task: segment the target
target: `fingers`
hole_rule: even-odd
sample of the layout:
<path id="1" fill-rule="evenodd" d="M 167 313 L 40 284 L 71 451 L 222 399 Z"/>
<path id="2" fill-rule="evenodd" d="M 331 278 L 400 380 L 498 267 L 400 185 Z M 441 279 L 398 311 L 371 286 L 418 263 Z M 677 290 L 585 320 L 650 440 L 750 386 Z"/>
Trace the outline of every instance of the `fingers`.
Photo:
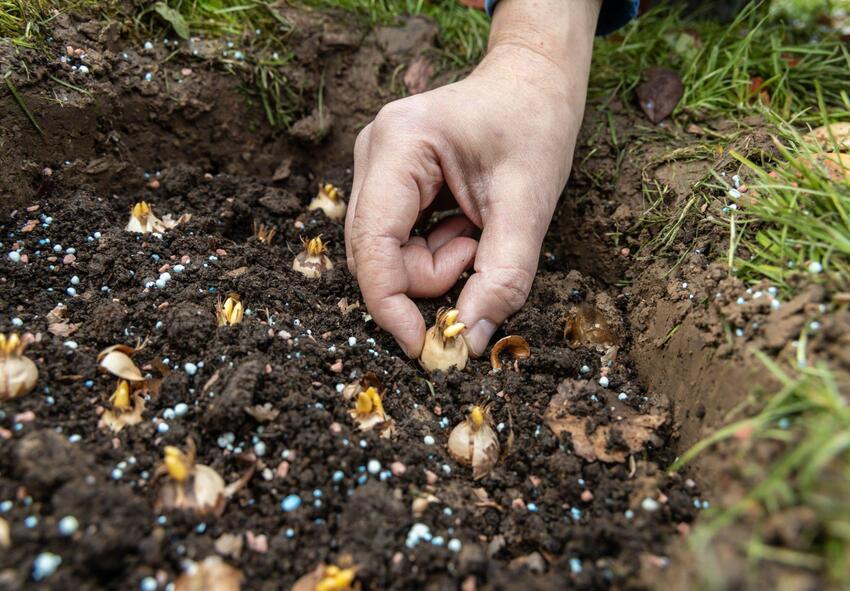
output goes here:
<path id="1" fill-rule="evenodd" d="M 368 310 L 378 325 L 392 333 L 407 354 L 414 357 L 419 355 L 424 341 L 425 325 L 420 312 L 407 295 L 411 286 L 411 278 L 402 246 L 407 243 L 419 212 L 431 202 L 442 183 L 442 174 L 437 157 L 427 144 L 417 140 L 417 129 L 409 129 L 410 113 L 402 110 L 394 103 L 384 109 L 370 129 L 365 148 L 366 168 L 362 172 L 362 183 L 356 197 L 355 207 L 347 226 L 347 237 L 361 290 Z M 461 243 L 444 245 L 447 250 L 440 257 L 440 266 L 429 268 L 425 259 L 432 256 L 427 249 L 415 243 L 410 246 L 411 264 L 418 274 L 434 277 L 456 268 L 468 254 L 469 246 Z"/>
<path id="2" fill-rule="evenodd" d="M 359 133 L 356 139 L 354 149 L 354 168 L 352 189 L 347 208 L 344 231 L 346 252 L 347 265 L 350 273 L 356 278 L 356 265 L 351 247 L 351 228 L 355 215 L 358 195 L 362 186 L 363 177 L 368 166 L 369 135 L 373 124 L 369 124 Z"/>
<path id="3" fill-rule="evenodd" d="M 436 297 L 445 293 L 456 283 L 459 276 L 471 265 L 474 260 L 478 242 L 468 237 L 456 237 L 439 246 L 433 253 L 427 245 L 416 242 L 407 244 L 403 248 L 403 257 L 409 280 L 407 295 L 411 297 Z"/>
<path id="4" fill-rule="evenodd" d="M 459 319 L 467 325 L 466 339 L 472 353 L 478 357 L 482 354 L 496 329 L 512 314 L 521 308 L 528 296 L 537 267 L 542 241 L 552 214 L 552 208 L 530 188 L 515 184 L 513 189 L 507 177 L 497 190 L 502 194 L 493 196 L 493 210 L 487 213 L 475 261 L 475 272 L 467 282 L 458 300 Z"/>

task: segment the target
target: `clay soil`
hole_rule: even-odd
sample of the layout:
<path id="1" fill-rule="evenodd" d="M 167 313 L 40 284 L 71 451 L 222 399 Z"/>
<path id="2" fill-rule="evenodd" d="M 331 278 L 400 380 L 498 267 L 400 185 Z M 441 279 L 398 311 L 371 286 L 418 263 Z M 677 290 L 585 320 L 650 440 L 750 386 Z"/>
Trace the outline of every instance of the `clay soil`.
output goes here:
<path id="1" fill-rule="evenodd" d="M 698 388 L 723 356 L 720 311 L 741 287 L 711 266 L 711 241 L 705 238 L 676 275 L 631 259 L 609 232 L 630 228 L 639 210 L 641 168 L 630 164 L 600 185 L 594 170 L 610 170 L 616 151 L 595 138 L 592 107 L 582 141 L 603 145 L 575 173 L 557 221 L 553 224 L 530 299 L 497 336 L 521 334 L 533 351 L 515 370 L 492 371 L 489 360 L 475 360 L 465 370 L 427 375 L 369 320 L 356 283 L 345 269 L 342 225 L 306 208 L 321 180 L 351 190 L 351 147 L 355 133 L 390 96 L 390 74 L 433 44 L 433 25 L 414 19 L 399 27 L 342 36 L 319 14 L 309 13 L 294 38 L 296 57 L 285 73 L 303 87 L 298 123 L 288 131 L 268 130 L 257 107 L 246 103 L 235 78 L 182 50 L 164 64 L 169 47 L 146 51 L 135 41 L 89 23 L 57 22 L 56 54 L 69 44 L 97 55 L 91 78 L 73 78 L 90 95 L 55 86 L 46 75 L 72 78 L 54 59 L 28 55 L 29 78 L 16 73 L 15 81 L 46 134 L 39 135 L 8 95 L 1 101 L 3 178 L 0 329 L 37 335 L 29 350 L 41 373 L 34 393 L 0 406 L 0 501 L 10 500 L 11 547 L 0 552 L 2 588 L 133 589 L 150 575 L 164 588 L 191 562 L 218 554 L 244 573 L 245 589 L 286 589 L 317 565 L 352 558 L 364 589 L 582 589 L 650 587 L 706 502 L 702 481 L 695 474 L 668 475 L 665 470 L 688 442 L 737 401 L 716 396 L 728 376 Z M 251 480 L 229 500 L 220 518 L 153 509 L 160 483 L 152 478 L 166 445 L 184 446 L 187 436 L 197 442 L 199 458 L 231 483 L 253 466 Z M 149 391 L 143 422 L 115 434 L 98 423 L 116 383 L 97 369 L 96 354 L 108 345 L 146 343 L 135 359 L 158 384 Z M 445 450 L 449 431 L 477 403 L 488 402 L 504 453 L 494 471 L 478 481 Z M 393 438 L 358 431 L 339 389 L 372 371 L 385 386 L 384 405 L 397 426 Z M 157 236 L 124 232 L 131 206 L 140 199 L 151 203 L 157 215 L 191 213 L 191 220 Z M 317 281 L 290 270 L 303 238 L 322 234 L 336 267 Z M 605 319 L 617 350 L 564 337 L 565 322 L 578 311 Z M 591 451 L 567 431 L 556 436 L 544 417 L 559 388 L 566 400 L 559 416 L 572 417 L 593 443 Z M 250 311 L 238 326 L 216 326 L 216 300 L 236 291 Z M 33 581 L 33 559 L 46 550 L 62 557 L 61 566 L 43 583 Z M 75 332 L 61 336 L 49 332 L 47 316 L 60 302 Z M 327 120 L 318 125 L 311 103 L 322 78 Z M 438 301 L 419 301 L 426 318 L 454 300 L 460 286 Z M 729 380 L 746 380 L 757 369 L 729 360 Z M 271 246 L 253 237 L 254 222 L 278 229 Z M 70 538 L 60 535 L 57 522 L 70 514 L 81 526 Z M 647 420 L 651 424 L 637 446 L 630 439 L 628 424 Z M 720 291 L 724 299 L 695 310 L 692 296 Z M 624 134 L 639 117 L 632 106 L 620 106 Z M 427 526 L 430 539 L 412 540 L 408 534 L 416 523 Z M 298 495 L 301 505 L 289 513 L 280 504 L 289 495 Z M 432 498 L 420 515 L 413 515 L 414 499 Z M 261 404 L 275 411 L 259 421 L 252 410 Z M 20 248 L 26 260 L 13 263 L 4 253 Z M 674 340 L 665 335 L 676 322 L 685 327 Z M 154 283 L 165 270 L 172 275 L 163 288 Z M 179 403 L 189 406 L 185 416 L 172 416 Z M 154 82 L 142 79 L 156 65 Z"/>

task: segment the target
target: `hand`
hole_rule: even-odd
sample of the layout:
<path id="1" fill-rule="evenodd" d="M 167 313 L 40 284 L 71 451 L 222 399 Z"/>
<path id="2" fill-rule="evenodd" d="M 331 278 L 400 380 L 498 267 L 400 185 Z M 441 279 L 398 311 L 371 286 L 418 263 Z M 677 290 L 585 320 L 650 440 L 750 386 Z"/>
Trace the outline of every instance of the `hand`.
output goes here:
<path id="1" fill-rule="evenodd" d="M 577 133 L 583 114 L 593 34 L 600 0 L 577 0 L 566 15 L 562 0 L 502 0 L 496 11 L 488 54 L 471 75 L 463 81 L 387 104 L 360 134 L 355 145 L 354 181 L 345 228 L 348 268 L 358 279 L 368 310 L 378 325 L 391 332 L 408 355 L 418 357 L 424 341 L 425 321 L 410 297 L 436 297 L 448 291 L 474 261 L 474 270 L 458 299 L 459 319 L 468 326 L 466 337 L 473 355 L 481 355 L 498 326 L 525 303 L 536 271 L 541 245 L 560 194 L 568 177 Z M 410 235 L 422 212 L 433 206 L 438 195 L 449 195 L 462 214 L 440 222 L 425 238 Z M 471 238 L 481 229 L 480 241 Z"/>

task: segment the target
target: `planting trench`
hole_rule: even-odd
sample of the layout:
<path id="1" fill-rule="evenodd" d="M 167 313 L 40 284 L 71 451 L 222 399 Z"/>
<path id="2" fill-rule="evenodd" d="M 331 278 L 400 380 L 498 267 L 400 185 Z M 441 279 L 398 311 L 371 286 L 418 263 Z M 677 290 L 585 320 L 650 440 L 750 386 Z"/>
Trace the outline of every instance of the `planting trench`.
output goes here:
<path id="1" fill-rule="evenodd" d="M 712 494 L 701 476 L 668 473 L 664 469 L 744 397 L 760 369 L 724 340 L 723 324 L 744 289 L 713 261 L 721 257 L 712 236 L 696 237 L 680 269 L 635 258 L 641 235 L 628 235 L 642 209 L 641 176 L 652 155 L 637 149 L 615 174 L 615 147 L 594 135 L 597 114 L 589 108 L 572 179 L 546 241 L 530 301 L 496 335 L 519 334 L 529 341 L 533 354 L 513 371 L 492 372 L 488 359 L 475 360 L 466 370 L 427 375 L 366 317 L 357 285 L 345 270 L 342 225 L 306 208 L 321 180 L 350 191 L 352 138 L 390 95 L 391 73 L 434 43 L 434 27 L 414 18 L 402 28 L 341 34 L 320 13 L 291 14 L 301 25 L 293 39 L 297 58 L 284 71 L 304 89 L 294 132 L 271 131 L 256 106 L 248 107 L 235 79 L 185 51 L 163 64 L 170 49 L 157 44 L 151 51 L 107 28 L 58 20 L 55 47 L 87 47 L 92 77 L 75 76 L 55 60 L 28 56 L 29 78 L 17 67 L 12 79 L 44 132 L 42 137 L 8 94 L 2 98 L 2 261 L 0 265 L 0 329 L 38 334 L 29 351 L 41 374 L 34 393 L 0 406 L 0 506 L 11 529 L 11 545 L 0 553 L 0 581 L 10 588 L 166 588 L 190 563 L 218 554 L 245 574 L 243 589 L 285 589 L 319 564 L 351 559 L 367 589 L 632 588 L 653 586 Z M 253 465 L 255 474 L 217 517 L 153 509 L 160 484 L 152 477 L 167 444 L 183 447 L 187 436 L 197 442 L 199 462 L 212 466 L 230 483 Z M 97 353 L 108 345 L 147 343 L 135 357 L 159 383 L 149 394 L 143 422 L 115 434 L 98 424 L 115 381 L 97 371 Z M 489 402 L 504 455 L 491 473 L 476 482 L 445 450 L 449 430 L 478 402 Z M 358 431 L 339 389 L 373 371 L 385 387 L 384 406 L 397 425 L 392 439 Z M 191 220 L 156 236 L 123 232 L 132 204 L 147 200 L 158 215 L 191 213 Z M 303 238 L 322 234 L 336 268 L 317 281 L 290 271 Z M 791 334 L 820 296 L 808 291 L 784 318 L 770 317 L 769 297 L 735 313 Z M 235 327 L 216 327 L 214 306 L 231 291 L 252 311 Z M 60 302 L 75 332 L 62 336 L 50 333 L 47 316 Z M 639 117 L 630 106 L 619 106 L 617 123 L 626 138 Z M 457 296 L 459 286 L 443 299 L 418 302 L 427 319 Z M 278 229 L 270 247 L 252 236 L 255 221 Z M 62 557 L 56 570 L 33 567 L 42 552 Z M 596 318 L 609 325 L 601 339 L 580 323 Z M 49 74 L 88 89 L 85 95 L 50 82 Z M 276 412 L 259 420 L 246 409 L 268 404 Z M 324 107 L 320 118 L 312 106 L 321 79 Z M 58 523 L 69 515 L 79 524 L 71 534 Z M 415 516 L 412 507 L 422 497 L 433 501 Z"/>

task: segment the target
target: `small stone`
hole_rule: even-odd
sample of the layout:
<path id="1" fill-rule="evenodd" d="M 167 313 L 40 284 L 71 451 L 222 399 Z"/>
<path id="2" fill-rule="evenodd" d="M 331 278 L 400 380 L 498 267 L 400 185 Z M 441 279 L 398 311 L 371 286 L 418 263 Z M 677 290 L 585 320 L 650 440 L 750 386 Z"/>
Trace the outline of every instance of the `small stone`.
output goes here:
<path id="1" fill-rule="evenodd" d="M 299 508 L 302 502 L 301 498 L 297 495 L 293 494 L 284 498 L 281 504 L 281 508 L 286 512 L 290 512 L 294 511 Z"/>
<path id="2" fill-rule="evenodd" d="M 21 318 L 15 317 L 16 318 L 12 318 L 11 322 L 13 326 L 18 327 L 19 327 L 23 326 L 23 322 Z"/>
<path id="3" fill-rule="evenodd" d="M 261 441 L 256 443 L 253 447 L 254 453 L 257 457 L 261 457 L 266 455 L 267 449 L 266 444 Z"/>
<path id="4" fill-rule="evenodd" d="M 367 471 L 373 475 L 377 475 L 381 470 L 381 463 L 375 459 L 370 459 L 367 465 Z"/>
<path id="5" fill-rule="evenodd" d="M 32 572 L 32 578 L 36 581 L 40 581 L 53 575 L 62 562 L 62 558 L 55 554 L 48 552 L 43 552 L 37 556 L 33 563 Z"/>
<path id="6" fill-rule="evenodd" d="M 589 490 L 584 490 L 581 494 L 581 500 L 585 502 L 590 502 L 592 501 L 594 497 L 593 493 Z"/>
<path id="7" fill-rule="evenodd" d="M 189 408 L 187 404 L 183 403 L 178 403 L 174 408 L 174 412 L 175 416 L 180 417 L 185 416 L 188 412 Z"/>
<path id="8" fill-rule="evenodd" d="M 188 376 L 193 376 L 197 373 L 198 369 L 198 366 L 194 363 L 188 362 L 184 364 L 184 370 Z"/>
<path id="9" fill-rule="evenodd" d="M 659 503 L 654 499 L 650 497 L 645 497 L 641 503 L 641 508 L 648 512 L 655 512 L 659 507 Z"/>
<path id="10" fill-rule="evenodd" d="M 606 376 L 602 376 L 598 381 L 599 385 L 603 388 L 607 388 L 609 384 L 609 380 Z"/>
<path id="11" fill-rule="evenodd" d="M 17 263 L 21 261 L 21 254 L 16 251 L 12 251 L 7 254 L 7 256 L 12 262 Z"/>
<path id="12" fill-rule="evenodd" d="M 430 435 L 426 435 L 423 439 L 423 442 L 427 445 L 434 445 L 435 441 L 434 437 Z"/>
<path id="13" fill-rule="evenodd" d="M 396 461 L 391 464 L 390 468 L 393 475 L 397 477 L 402 476 L 406 472 L 406 468 L 405 464 L 399 461 Z"/>
<path id="14" fill-rule="evenodd" d="M 60 534 L 64 537 L 69 537 L 73 535 L 79 528 L 79 523 L 77 519 L 73 516 L 66 516 L 61 519 L 58 524 L 58 529 Z"/>
<path id="15" fill-rule="evenodd" d="M 155 578 L 148 576 L 141 580 L 140 585 L 140 591 L 156 591 L 158 587 L 158 584 Z"/>

